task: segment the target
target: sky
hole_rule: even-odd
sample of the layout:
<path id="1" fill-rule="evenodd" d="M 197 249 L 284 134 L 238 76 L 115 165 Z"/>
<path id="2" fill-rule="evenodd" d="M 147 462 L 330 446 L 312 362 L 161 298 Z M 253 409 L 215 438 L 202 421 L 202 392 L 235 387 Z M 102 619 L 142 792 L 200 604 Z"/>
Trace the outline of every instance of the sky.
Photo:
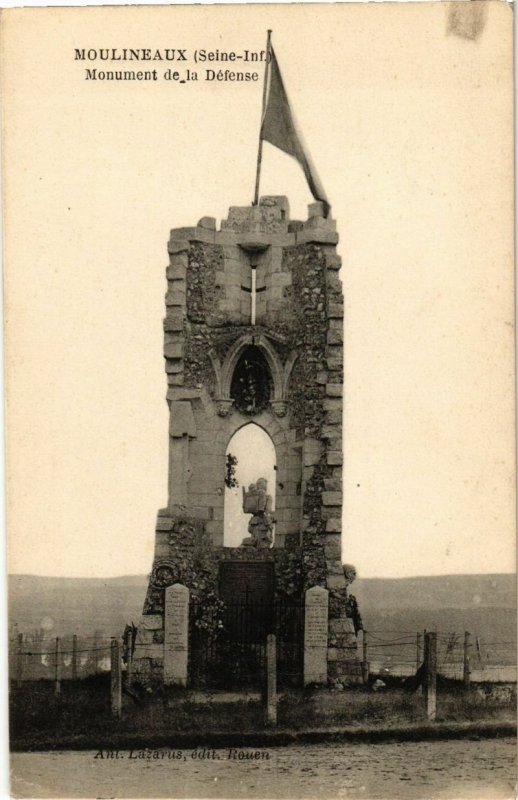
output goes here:
<path id="1" fill-rule="evenodd" d="M 507 4 L 488 2 L 478 35 L 469 39 L 447 3 L 222 7 L 137 7 L 13 10 L 3 24 L 5 309 L 9 571 L 74 577 L 148 573 L 152 562 L 156 513 L 167 501 L 167 407 L 161 343 L 169 229 L 194 224 L 204 215 L 224 219 L 230 205 L 248 205 L 253 195 L 262 84 L 203 81 L 205 66 L 193 64 L 193 50 L 262 50 L 269 27 L 290 100 L 330 200 L 339 235 L 345 303 L 344 515 L 343 558 L 364 577 L 512 571 L 514 567 L 514 369 L 512 123 L 512 12 Z M 86 49 L 136 47 L 185 49 L 201 80 L 118 83 L 85 80 L 85 68 L 109 69 L 106 62 L 85 63 L 74 58 L 75 47 Z M 304 220 L 311 197 L 298 164 L 265 143 L 261 193 L 288 195 L 292 218 Z"/>

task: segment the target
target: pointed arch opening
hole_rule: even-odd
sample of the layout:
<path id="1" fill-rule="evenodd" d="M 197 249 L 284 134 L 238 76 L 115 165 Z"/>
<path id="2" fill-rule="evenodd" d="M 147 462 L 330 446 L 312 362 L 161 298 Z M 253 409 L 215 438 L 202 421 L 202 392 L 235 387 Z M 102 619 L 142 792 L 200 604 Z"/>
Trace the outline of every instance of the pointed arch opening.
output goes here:
<path id="1" fill-rule="evenodd" d="M 250 537 L 249 523 L 252 518 L 251 512 L 247 513 L 243 510 L 243 489 L 248 492 L 250 487 L 262 479 L 266 481 L 266 494 L 271 497 L 271 509 L 275 510 L 276 470 L 276 456 L 274 443 L 266 431 L 258 425 L 252 422 L 240 428 L 231 438 L 226 449 L 226 473 L 224 505 L 224 531 L 223 544 L 227 547 L 239 547 L 245 538 Z"/>

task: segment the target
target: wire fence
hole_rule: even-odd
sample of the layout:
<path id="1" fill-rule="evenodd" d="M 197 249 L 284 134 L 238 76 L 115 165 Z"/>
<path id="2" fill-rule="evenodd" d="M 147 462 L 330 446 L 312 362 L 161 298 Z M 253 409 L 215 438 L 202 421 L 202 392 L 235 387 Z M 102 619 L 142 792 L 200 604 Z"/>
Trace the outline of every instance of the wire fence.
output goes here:
<path id="1" fill-rule="evenodd" d="M 58 638 L 49 638 L 39 631 L 31 634 L 20 634 L 9 639 L 9 675 L 17 681 L 55 680 L 57 672 L 59 679 L 78 679 L 101 673 L 110 672 L 110 651 L 112 638 L 100 632 L 91 636 L 66 635 Z"/>
<path id="2" fill-rule="evenodd" d="M 469 631 L 462 634 L 433 632 L 389 634 L 385 631 L 364 631 L 360 632 L 362 661 L 354 646 L 351 661 L 358 669 L 356 683 L 363 683 L 366 690 L 387 686 L 377 676 L 407 676 L 404 687 L 414 692 L 421 685 L 425 712 L 428 720 L 436 720 L 438 676 L 447 677 L 461 682 L 467 691 L 473 679 L 472 660 L 474 653 L 479 662 L 482 682 L 516 682 L 516 666 L 511 666 L 515 673 L 495 676 L 494 666 L 502 669 L 502 665 L 485 663 L 497 653 L 510 654 L 513 643 L 501 641 L 484 644 L 478 636 L 473 640 Z M 53 686 L 54 701 L 60 705 L 88 684 L 77 684 L 78 679 L 102 673 L 110 673 L 102 682 L 108 692 L 111 717 L 121 720 L 123 716 L 122 692 L 130 695 L 137 702 L 141 702 L 133 670 L 133 643 L 137 628 L 127 625 L 123 637 L 107 639 L 99 632 L 92 637 L 67 636 L 49 640 L 42 631 L 30 636 L 19 635 L 10 641 L 10 676 L 15 689 L 13 700 L 26 696 L 23 686 L 27 687 L 32 703 L 32 693 L 36 688 L 30 681 L 45 681 L 44 686 Z M 245 648 L 241 674 L 241 690 L 249 691 L 252 684 L 243 678 L 253 676 L 256 689 L 260 689 L 259 699 L 264 708 L 266 723 L 276 725 L 277 719 L 278 689 L 288 688 L 293 677 L 302 687 L 302 675 L 296 667 L 296 660 L 284 659 L 275 634 L 268 634 L 258 648 Z M 187 669 L 181 678 L 191 689 L 195 688 L 191 649 L 190 682 Z M 304 654 L 303 683 L 307 684 L 305 643 L 296 649 Z M 244 643 L 239 637 L 234 643 L 239 649 Z M 371 659 L 381 654 L 382 659 L 378 664 Z M 234 670 L 230 661 L 226 666 L 226 672 Z M 208 691 L 218 688 L 209 682 Z M 326 682 L 325 673 L 318 682 Z M 324 644 L 324 666 L 326 662 L 326 650 Z M 253 663 L 246 661 L 253 655 Z M 123 674 L 123 661 L 127 667 Z"/>
<path id="3" fill-rule="evenodd" d="M 113 638 L 100 631 L 91 636 L 65 635 L 56 639 L 41 631 L 9 637 L 9 671 L 11 678 L 19 682 L 45 679 L 56 680 L 78 679 L 110 671 L 110 649 Z M 513 682 L 517 680 L 516 641 L 488 640 L 465 632 L 437 632 L 437 674 L 450 679 L 467 682 Z M 359 675 L 361 672 L 361 661 L 368 662 L 371 675 L 406 677 L 415 675 L 424 660 L 424 632 L 379 630 L 361 632 L 358 653 L 351 653 L 352 659 L 357 658 Z M 284 655 L 278 669 L 282 684 L 293 685 L 301 679 L 301 666 Z M 195 648 L 190 654 L 190 671 L 196 672 L 197 654 Z M 156 654 L 157 644 L 148 645 L 150 656 Z M 147 645 L 141 644 L 139 648 L 143 652 Z M 279 641 L 279 652 L 283 654 L 282 645 Z"/>
<path id="4" fill-rule="evenodd" d="M 516 641 L 488 641 L 467 632 L 457 632 L 437 631 L 437 673 L 441 676 L 455 680 L 475 682 L 494 681 L 516 681 L 517 677 L 516 656 L 517 658 Z M 398 631 L 365 631 L 364 635 L 366 642 L 364 647 L 371 673 L 384 674 L 405 677 L 415 674 L 424 659 L 424 632 Z"/>

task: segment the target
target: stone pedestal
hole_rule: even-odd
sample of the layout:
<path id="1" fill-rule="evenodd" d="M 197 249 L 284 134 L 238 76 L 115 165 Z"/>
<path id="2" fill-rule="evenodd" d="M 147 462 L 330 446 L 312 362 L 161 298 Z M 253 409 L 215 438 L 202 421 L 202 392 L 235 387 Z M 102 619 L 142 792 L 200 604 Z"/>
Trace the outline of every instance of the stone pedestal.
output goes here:
<path id="1" fill-rule="evenodd" d="M 164 656 L 164 683 L 186 686 L 187 682 L 188 647 L 189 601 L 189 591 L 187 587 L 181 584 L 175 584 L 166 589 L 165 595 Z"/>

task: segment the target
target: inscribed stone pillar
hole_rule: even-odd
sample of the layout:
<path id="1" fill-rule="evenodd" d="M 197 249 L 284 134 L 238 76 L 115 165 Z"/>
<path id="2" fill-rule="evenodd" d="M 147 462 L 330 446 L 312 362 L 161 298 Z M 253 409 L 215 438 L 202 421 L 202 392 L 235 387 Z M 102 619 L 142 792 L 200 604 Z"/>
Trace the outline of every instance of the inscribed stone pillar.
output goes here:
<path id="1" fill-rule="evenodd" d="M 165 589 L 164 652 L 164 683 L 186 686 L 187 682 L 188 640 L 189 608 L 189 591 L 187 587 L 181 584 L 175 584 Z"/>
<path id="2" fill-rule="evenodd" d="M 329 594 L 328 590 L 318 585 L 307 590 L 305 594 L 305 619 L 304 642 L 304 686 L 313 683 L 327 683 L 328 614 Z"/>

